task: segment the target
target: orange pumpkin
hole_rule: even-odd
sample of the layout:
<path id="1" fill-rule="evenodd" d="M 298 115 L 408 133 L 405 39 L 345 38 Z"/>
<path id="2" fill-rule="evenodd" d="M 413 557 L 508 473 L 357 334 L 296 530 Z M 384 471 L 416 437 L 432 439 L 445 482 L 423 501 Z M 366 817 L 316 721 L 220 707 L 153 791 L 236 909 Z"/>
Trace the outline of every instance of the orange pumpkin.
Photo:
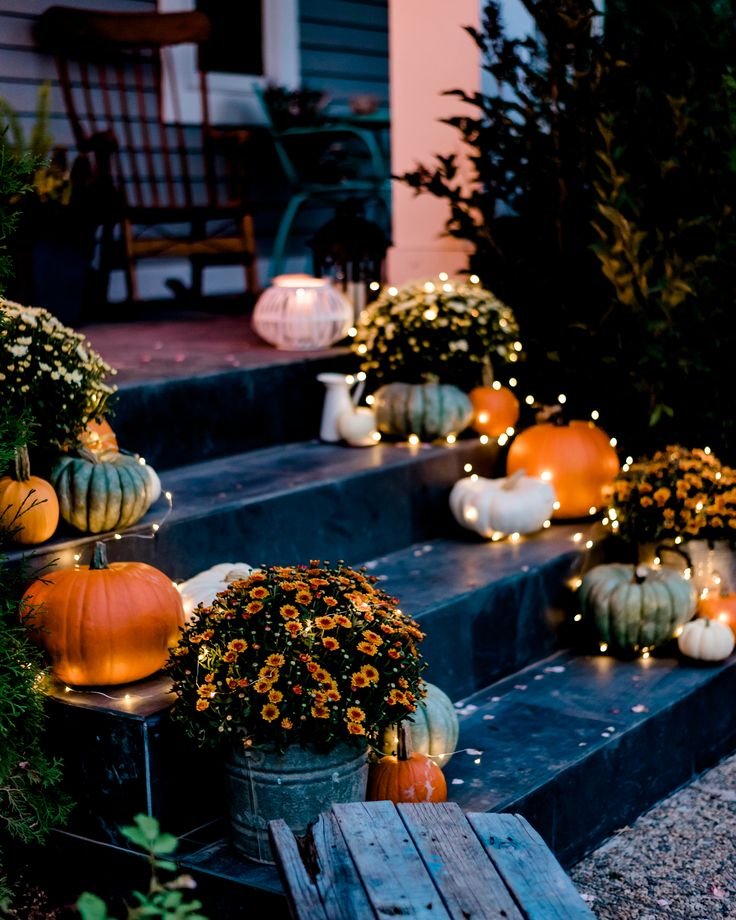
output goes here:
<path id="1" fill-rule="evenodd" d="M 397 755 L 384 756 L 379 762 L 370 764 L 366 797 L 368 801 L 388 800 L 395 803 L 404 802 L 442 802 L 447 800 L 447 786 L 442 770 L 428 755 L 410 751 L 408 727 L 403 723 L 399 726 Z"/>
<path id="2" fill-rule="evenodd" d="M 184 616 L 181 596 L 168 577 L 152 566 L 136 562 L 108 562 L 104 543 L 98 542 L 90 565 L 57 570 L 32 583 L 23 596 L 23 617 L 34 638 L 48 653 L 54 673 L 64 682 L 76 686 L 118 685 L 141 679 L 161 669 L 167 661 L 169 649 L 177 643 Z"/>
<path id="3" fill-rule="evenodd" d="M 709 592 L 706 596 L 699 598 L 697 612 L 700 617 L 719 621 L 729 626 L 736 637 L 736 593 L 729 593 L 725 591 L 721 593 L 717 592 Z"/>
<path id="4" fill-rule="evenodd" d="M 471 426 L 476 432 L 496 438 L 515 426 L 518 420 L 520 412 L 520 404 L 513 392 L 508 388 L 498 385 L 492 386 L 480 386 L 473 389 L 468 394 L 472 405 L 474 414 Z"/>
<path id="5" fill-rule="evenodd" d="M 13 541 L 25 545 L 35 545 L 48 540 L 54 533 L 58 525 L 59 517 L 59 504 L 55 490 L 49 482 L 39 477 L 31 475 L 27 448 L 23 446 L 16 450 L 14 468 L 10 475 L 0 478 L 0 514 L 3 514 L 3 523 L 11 529 Z"/>
<path id="6" fill-rule="evenodd" d="M 119 446 L 115 433 L 106 418 L 99 422 L 93 419 L 90 419 L 80 438 L 81 444 L 89 450 L 98 453 L 113 451 L 119 451 Z"/>
<path id="7" fill-rule="evenodd" d="M 566 424 L 541 423 L 533 425 L 517 435 L 508 451 L 506 469 L 508 476 L 523 468 L 527 474 L 550 482 L 555 491 L 558 505 L 552 516 L 559 519 L 584 517 L 594 513 L 610 500 L 614 481 L 620 467 L 619 460 L 607 434 L 591 421 L 574 420 Z"/>

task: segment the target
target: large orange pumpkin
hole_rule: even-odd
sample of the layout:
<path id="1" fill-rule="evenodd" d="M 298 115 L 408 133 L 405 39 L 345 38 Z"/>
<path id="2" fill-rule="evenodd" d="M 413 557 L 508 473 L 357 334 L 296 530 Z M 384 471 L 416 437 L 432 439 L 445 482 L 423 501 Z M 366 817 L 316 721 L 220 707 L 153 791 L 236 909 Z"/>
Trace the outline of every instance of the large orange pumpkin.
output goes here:
<path id="1" fill-rule="evenodd" d="M 476 432 L 496 438 L 515 426 L 518 420 L 520 412 L 520 404 L 513 392 L 508 387 L 495 386 L 480 386 L 471 390 L 468 395 L 472 405 L 474 414 L 471 426 Z"/>
<path id="2" fill-rule="evenodd" d="M 584 517 L 594 513 L 610 500 L 614 481 L 620 467 L 619 460 L 607 434 L 591 421 L 574 420 L 566 424 L 555 424 L 548 422 L 532 425 L 516 436 L 507 454 L 507 476 L 523 468 L 530 475 L 549 481 L 554 488 L 559 506 L 552 515 L 559 519 Z"/>
<path id="3" fill-rule="evenodd" d="M 23 545 L 34 545 L 46 541 L 55 533 L 59 520 L 59 504 L 55 490 L 49 482 L 39 477 L 31 475 L 27 448 L 23 446 L 17 449 L 15 457 L 14 468 L 10 475 L 0 478 L 0 512 L 3 516 L 3 523 L 11 528 L 13 541 Z"/>
<path id="4" fill-rule="evenodd" d="M 169 649 L 177 643 L 184 616 L 181 596 L 169 578 L 159 570 L 145 563 L 131 562 L 108 563 L 104 543 L 97 542 L 90 566 L 78 566 L 54 571 L 29 585 L 23 597 L 23 616 L 35 640 L 44 647 L 50 658 L 53 672 L 64 682 L 76 686 L 118 685 L 141 679 L 161 669 L 167 661 Z"/>
<path id="5" fill-rule="evenodd" d="M 101 453 L 113 451 L 118 451 L 119 447 L 116 435 L 107 419 L 102 419 L 99 423 L 95 419 L 91 419 L 82 433 L 80 440 L 81 444 L 89 450 L 97 453 Z"/>
<path id="6" fill-rule="evenodd" d="M 717 620 L 729 626 L 736 637 L 736 593 L 710 591 L 706 596 L 699 598 L 697 612 L 700 617 Z"/>
<path id="7" fill-rule="evenodd" d="M 426 754 L 411 752 L 409 745 L 409 733 L 406 723 L 399 725 L 397 755 L 384 756 L 379 762 L 370 764 L 366 797 L 368 801 L 388 800 L 395 803 L 404 802 L 442 802 L 447 800 L 447 785 L 441 768 Z"/>

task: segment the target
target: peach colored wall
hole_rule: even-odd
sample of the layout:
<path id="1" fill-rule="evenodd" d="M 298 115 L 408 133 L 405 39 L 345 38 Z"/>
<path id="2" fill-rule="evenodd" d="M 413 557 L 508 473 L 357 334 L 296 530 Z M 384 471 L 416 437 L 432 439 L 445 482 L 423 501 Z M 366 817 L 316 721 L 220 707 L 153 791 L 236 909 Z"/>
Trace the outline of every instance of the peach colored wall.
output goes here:
<path id="1" fill-rule="evenodd" d="M 435 154 L 463 151 L 457 131 L 439 122 L 442 117 L 459 114 L 464 106 L 455 98 L 441 95 L 447 89 L 460 88 L 470 92 L 480 88 L 481 74 L 479 52 L 462 26 L 479 24 L 480 0 L 389 0 L 390 98 L 392 125 L 392 173 L 398 174 L 412 169 L 419 163 L 431 164 Z M 393 245 L 388 254 L 388 280 L 399 285 L 410 279 L 432 276 L 443 270 L 451 274 L 467 267 L 467 247 L 460 241 L 441 236 L 450 211 L 445 201 L 425 194 L 416 197 L 406 184 L 393 181 Z"/>

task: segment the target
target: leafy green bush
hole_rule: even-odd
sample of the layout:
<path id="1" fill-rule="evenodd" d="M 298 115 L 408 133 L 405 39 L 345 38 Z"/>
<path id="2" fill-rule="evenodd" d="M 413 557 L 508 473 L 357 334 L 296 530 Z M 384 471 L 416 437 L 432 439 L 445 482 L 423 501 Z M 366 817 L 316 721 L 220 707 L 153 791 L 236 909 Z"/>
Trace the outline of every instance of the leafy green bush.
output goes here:
<path id="1" fill-rule="evenodd" d="M 0 846 L 43 843 L 52 828 L 64 822 L 70 810 L 70 802 L 60 788 L 61 774 L 59 762 L 49 757 L 42 746 L 45 723 L 44 702 L 41 687 L 44 674 L 44 664 L 40 650 L 29 640 L 25 628 L 19 624 L 18 610 L 25 574 L 21 568 L 10 568 L 0 551 L 0 713 Z M 29 436 L 27 419 L 11 417 L 5 408 L 0 413 L 0 473 L 6 469 L 18 445 L 26 442 Z M 0 548 L 8 531 L 14 524 L 0 507 Z M 0 905 L 9 898 L 9 881 L 3 878 L 2 855 L 0 851 Z"/>
<path id="2" fill-rule="evenodd" d="M 134 824 L 120 828 L 124 836 L 147 854 L 150 868 L 150 884 L 147 892 L 132 892 L 136 903 L 127 907 L 126 920 L 137 920 L 141 918 L 168 918 L 172 920 L 207 920 L 206 916 L 198 912 L 203 905 L 197 900 L 188 901 L 186 892 L 197 886 L 190 876 L 180 875 L 167 882 L 160 880 L 159 871 L 174 872 L 178 866 L 169 857 L 176 849 L 178 841 L 173 835 L 161 832 L 159 823 L 155 818 L 139 813 L 134 819 Z M 83 920 L 113 920 L 103 899 L 89 892 L 84 892 L 79 898 L 76 906 Z"/>
<path id="3" fill-rule="evenodd" d="M 528 358 L 519 380 L 541 403 L 552 403 L 564 391 L 570 412 L 584 417 L 593 409 L 627 452 L 640 453 L 674 440 L 711 445 L 726 459 L 736 453 L 736 420 L 723 414 L 730 358 L 728 338 L 722 334 L 735 287 L 736 100 L 733 65 L 736 48 L 731 0 L 637 3 L 632 0 L 610 0 L 604 25 L 591 0 L 544 0 L 527 6 L 534 19 L 535 33 L 521 40 L 506 37 L 498 2 L 486 3 L 481 30 L 470 30 L 495 89 L 488 94 L 451 90 L 473 113 L 448 119 L 464 140 L 475 181 L 469 189 L 458 183 L 458 156 L 443 156 L 402 176 L 415 190 L 447 199 L 451 210 L 446 232 L 474 244 L 469 267 L 516 314 Z"/>

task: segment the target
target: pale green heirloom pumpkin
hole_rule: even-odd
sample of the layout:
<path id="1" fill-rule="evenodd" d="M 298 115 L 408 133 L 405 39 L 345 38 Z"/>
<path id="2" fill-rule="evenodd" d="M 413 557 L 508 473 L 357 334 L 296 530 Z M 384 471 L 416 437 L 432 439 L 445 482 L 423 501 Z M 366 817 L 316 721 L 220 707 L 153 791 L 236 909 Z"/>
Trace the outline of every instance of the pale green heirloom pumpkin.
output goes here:
<path id="1" fill-rule="evenodd" d="M 462 432 L 469 424 L 473 416 L 472 405 L 468 396 L 455 386 L 433 382 L 422 384 L 392 383 L 380 387 L 374 395 L 375 399 L 373 406 L 378 430 L 385 434 L 404 437 L 414 434 L 424 441 Z"/>
<path id="2" fill-rule="evenodd" d="M 456 709 L 450 698 L 436 685 L 426 682 L 427 696 L 417 705 L 417 710 L 406 723 L 410 731 L 410 745 L 412 751 L 428 755 L 438 766 L 443 767 L 450 759 L 455 750 L 459 734 L 459 721 Z M 384 734 L 382 746 L 383 753 L 390 754 L 396 753 L 398 741 L 398 727 L 391 724 Z"/>
<path id="3" fill-rule="evenodd" d="M 154 500 L 155 484 L 150 469 L 143 465 L 134 457 L 116 452 L 95 453 L 82 449 L 78 456 L 65 455 L 55 463 L 51 478 L 59 499 L 60 513 L 65 521 L 80 531 L 93 534 L 123 529 L 137 522 L 146 512 Z"/>
<path id="4" fill-rule="evenodd" d="M 677 629 L 694 617 L 697 601 L 697 592 L 691 581 L 684 578 L 677 570 L 664 567 L 635 566 L 621 563 L 611 563 L 594 566 L 584 576 L 578 593 L 583 615 L 593 619 L 600 642 L 620 651 L 637 651 L 651 648 L 674 637 Z"/>

